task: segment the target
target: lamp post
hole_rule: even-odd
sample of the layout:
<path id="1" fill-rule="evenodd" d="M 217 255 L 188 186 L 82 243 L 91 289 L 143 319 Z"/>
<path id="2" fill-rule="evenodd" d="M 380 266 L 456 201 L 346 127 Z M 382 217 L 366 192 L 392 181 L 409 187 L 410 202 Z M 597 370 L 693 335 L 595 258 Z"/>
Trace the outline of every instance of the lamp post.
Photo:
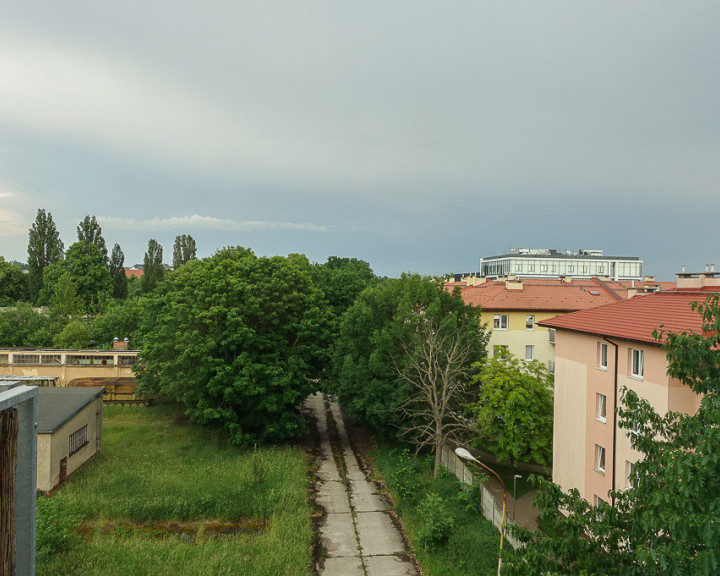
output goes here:
<path id="1" fill-rule="evenodd" d="M 513 478 L 513 522 L 514 520 L 516 524 L 517 523 L 516 518 L 516 486 L 517 480 L 522 478 L 522 476 L 518 474 L 515 474 Z"/>
<path id="2" fill-rule="evenodd" d="M 475 462 L 493 474 L 500 482 L 502 486 L 504 494 L 503 497 L 503 504 L 501 526 L 501 535 L 498 565 L 498 576 L 500 576 L 502 564 L 502 555 L 504 539 L 506 514 L 507 490 L 501 477 L 493 470 L 477 459 L 467 450 L 458 446 L 455 450 L 455 454 L 462 459 Z"/>

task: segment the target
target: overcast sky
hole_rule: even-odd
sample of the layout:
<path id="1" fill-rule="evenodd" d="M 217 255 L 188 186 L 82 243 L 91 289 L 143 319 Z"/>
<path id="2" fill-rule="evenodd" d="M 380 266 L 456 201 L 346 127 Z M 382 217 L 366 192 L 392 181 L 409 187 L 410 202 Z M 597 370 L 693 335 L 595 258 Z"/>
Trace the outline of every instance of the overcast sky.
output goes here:
<path id="1" fill-rule="evenodd" d="M 147 1 L 0 0 L 0 256 L 26 261 L 27 234 L 39 207 L 51 211 L 66 247 L 76 240 L 75 226 L 86 214 L 98 216 L 108 245 L 121 244 L 128 265 L 141 262 L 150 237 L 160 241 L 170 262 L 175 235 L 191 234 L 202 257 L 225 245 L 247 245 L 259 255 L 301 253 L 320 263 L 333 254 L 367 259 L 377 273 L 394 277 L 407 270 L 430 274 L 477 270 L 479 257 L 505 253 L 510 246 L 565 249 L 605 249 L 605 254 L 640 256 L 647 273 L 669 281 L 684 263 L 691 272 L 720 259 L 720 5 L 718 1 L 621 0 L 371 1 Z"/>

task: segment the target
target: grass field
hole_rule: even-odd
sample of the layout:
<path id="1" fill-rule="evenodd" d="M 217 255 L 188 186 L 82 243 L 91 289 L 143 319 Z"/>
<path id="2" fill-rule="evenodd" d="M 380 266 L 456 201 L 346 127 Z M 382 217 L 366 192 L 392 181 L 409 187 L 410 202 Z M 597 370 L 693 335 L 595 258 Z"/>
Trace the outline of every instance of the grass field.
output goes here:
<path id="1" fill-rule="evenodd" d="M 85 535 L 79 537 L 72 533 L 68 550 L 51 549 L 38 555 L 37 574 L 62 576 L 221 575 L 227 574 L 257 576 L 304 575 L 310 563 L 311 529 L 307 500 L 306 457 L 303 448 L 288 446 L 243 450 L 228 446 L 223 438 L 198 427 L 186 424 L 176 409 L 167 407 L 124 407 L 106 406 L 104 413 L 103 450 L 97 458 L 79 471 L 51 498 L 56 509 L 60 504 L 59 521 L 70 519 L 74 526 L 80 526 Z M 217 522 L 242 522 L 241 531 L 231 535 L 217 535 Z M 39 502 L 39 515 L 46 509 L 45 502 Z M 188 525 L 198 532 L 188 534 Z"/>

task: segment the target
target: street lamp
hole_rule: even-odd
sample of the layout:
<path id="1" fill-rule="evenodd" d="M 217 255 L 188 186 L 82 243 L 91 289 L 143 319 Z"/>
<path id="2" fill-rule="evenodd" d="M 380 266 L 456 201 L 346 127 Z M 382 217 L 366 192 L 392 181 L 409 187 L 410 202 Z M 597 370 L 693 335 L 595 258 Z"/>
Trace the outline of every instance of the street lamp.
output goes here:
<path id="1" fill-rule="evenodd" d="M 504 492 L 501 527 L 501 535 L 499 555 L 498 566 L 498 576 L 500 576 L 502 564 L 502 554 L 504 538 L 505 528 L 506 511 L 507 491 L 504 483 L 501 477 L 493 470 L 477 459 L 467 450 L 458 446 L 455 450 L 455 454 L 462 459 L 475 462 L 490 472 L 500 481 Z"/>
<path id="2" fill-rule="evenodd" d="M 518 474 L 515 474 L 513 478 L 513 519 L 517 524 L 516 517 L 516 486 L 517 480 L 522 478 L 522 476 Z"/>

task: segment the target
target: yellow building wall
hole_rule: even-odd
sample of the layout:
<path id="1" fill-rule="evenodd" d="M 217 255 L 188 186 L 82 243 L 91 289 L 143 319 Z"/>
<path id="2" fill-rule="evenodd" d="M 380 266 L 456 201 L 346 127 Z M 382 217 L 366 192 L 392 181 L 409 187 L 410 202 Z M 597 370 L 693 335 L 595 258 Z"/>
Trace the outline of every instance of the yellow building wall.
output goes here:
<path id="1" fill-rule="evenodd" d="M 539 321 L 555 317 L 559 313 L 544 311 L 499 311 L 483 310 L 481 318 L 491 331 L 488 347 L 488 356 L 492 358 L 495 345 L 507 346 L 509 352 L 521 359 L 525 359 L 526 345 L 534 345 L 534 358 L 547 366 L 555 360 L 555 345 L 550 342 L 547 328 L 537 325 Z M 495 314 L 504 314 L 508 316 L 508 330 L 493 329 Z M 535 317 L 535 325 L 533 330 L 526 330 L 526 317 L 532 313 Z"/>

